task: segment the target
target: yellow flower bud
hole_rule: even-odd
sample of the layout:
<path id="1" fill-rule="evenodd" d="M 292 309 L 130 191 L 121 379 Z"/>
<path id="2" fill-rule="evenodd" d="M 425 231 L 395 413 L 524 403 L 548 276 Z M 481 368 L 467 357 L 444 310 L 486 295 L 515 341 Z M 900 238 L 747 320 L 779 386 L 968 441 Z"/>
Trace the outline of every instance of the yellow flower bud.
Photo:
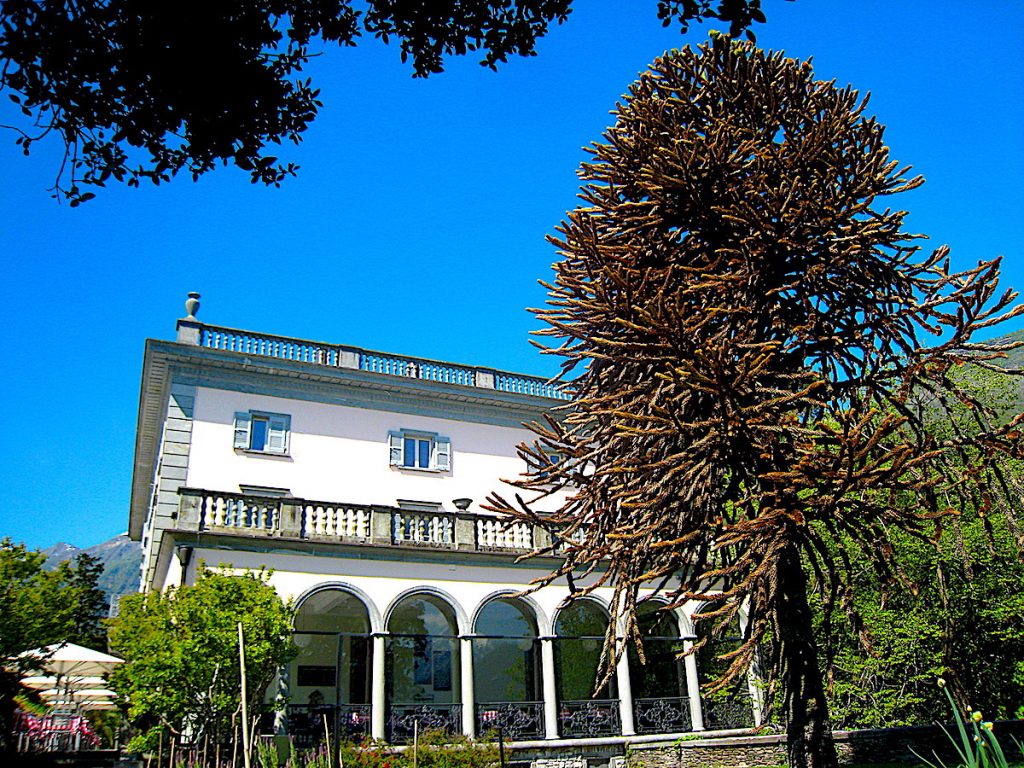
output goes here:
<path id="1" fill-rule="evenodd" d="M 942 677 L 938 678 L 937 683 L 940 688 L 944 688 L 946 686 L 946 682 Z"/>
<path id="2" fill-rule="evenodd" d="M 981 722 L 983 716 L 980 711 L 976 711 L 971 714 L 971 719 L 975 722 Z"/>
<path id="3" fill-rule="evenodd" d="M 993 731 L 993 722 L 989 721 L 982 723 L 983 728 L 989 731 Z"/>

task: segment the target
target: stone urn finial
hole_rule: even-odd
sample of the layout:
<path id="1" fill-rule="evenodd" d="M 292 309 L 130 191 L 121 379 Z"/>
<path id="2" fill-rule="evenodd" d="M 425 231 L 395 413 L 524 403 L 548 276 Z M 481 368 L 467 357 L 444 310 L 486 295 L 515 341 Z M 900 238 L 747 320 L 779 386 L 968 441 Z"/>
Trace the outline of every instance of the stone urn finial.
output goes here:
<path id="1" fill-rule="evenodd" d="M 196 314 L 200 306 L 200 293 L 196 292 L 189 292 L 185 305 L 187 315 L 186 319 L 192 320 L 196 320 Z"/>

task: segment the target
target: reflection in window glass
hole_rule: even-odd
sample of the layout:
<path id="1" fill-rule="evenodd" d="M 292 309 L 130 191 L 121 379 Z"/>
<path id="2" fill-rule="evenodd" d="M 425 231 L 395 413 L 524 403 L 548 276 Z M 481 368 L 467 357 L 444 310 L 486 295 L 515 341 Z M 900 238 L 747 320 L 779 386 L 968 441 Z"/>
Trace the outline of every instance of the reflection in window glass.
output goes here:
<path id="1" fill-rule="evenodd" d="M 296 613 L 294 639 L 300 651 L 291 666 L 293 704 L 361 704 L 369 702 L 372 645 L 369 635 L 370 628 L 368 612 L 363 602 L 350 593 L 334 588 L 315 593 L 303 602 Z"/>
<path id="2" fill-rule="evenodd" d="M 444 704 L 457 702 L 459 685 L 459 650 L 456 625 L 452 609 L 439 598 L 429 595 L 407 597 L 393 612 L 388 623 L 387 676 L 390 702 L 398 704 Z"/>
<path id="3" fill-rule="evenodd" d="M 659 610 L 661 603 L 647 602 L 638 606 L 638 620 L 642 634 L 646 664 L 641 663 L 637 650 L 633 647 L 628 648 L 633 697 L 649 699 L 668 697 L 683 697 L 687 695 L 686 680 L 683 662 L 679 655 L 683 650 L 683 643 L 679 635 L 678 625 L 674 613 Z"/>
<path id="4" fill-rule="evenodd" d="M 539 652 L 536 627 L 528 608 L 520 602 L 512 599 L 496 599 L 488 603 L 481 611 L 477 619 L 475 633 L 479 636 L 473 640 L 475 691 L 477 701 L 481 703 L 502 702 L 529 702 L 541 700 Z"/>
<path id="5" fill-rule="evenodd" d="M 265 450 L 267 440 L 268 428 L 268 420 L 263 417 L 254 417 L 251 419 L 250 434 L 250 441 L 249 448 L 254 451 L 261 451 Z"/>
<path id="6" fill-rule="evenodd" d="M 556 678 L 559 684 L 559 695 L 562 700 L 586 700 L 592 697 L 597 679 L 604 635 L 607 627 L 607 616 L 599 605 L 589 600 L 578 600 L 559 612 L 555 627 L 557 638 L 555 644 Z M 615 692 L 607 685 L 599 691 L 596 698 L 603 699 L 614 698 Z"/>

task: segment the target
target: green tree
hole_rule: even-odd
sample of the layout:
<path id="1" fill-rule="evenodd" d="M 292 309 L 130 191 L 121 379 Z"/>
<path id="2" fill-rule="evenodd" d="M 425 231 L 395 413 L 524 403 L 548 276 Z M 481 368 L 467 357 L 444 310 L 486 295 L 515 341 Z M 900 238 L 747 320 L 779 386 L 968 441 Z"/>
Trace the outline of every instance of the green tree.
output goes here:
<path id="1" fill-rule="evenodd" d="M 999 495 L 1010 496 L 1000 457 L 1022 455 L 1022 434 L 959 382 L 954 370 L 991 368 L 1003 349 L 973 341 L 974 334 L 1024 311 L 998 290 L 999 260 L 953 273 L 945 247 L 923 255 L 903 226 L 904 212 L 886 207 L 887 197 L 922 184 L 891 158 L 880 126 L 856 91 L 815 80 L 811 65 L 719 36 L 703 47 L 667 53 L 635 82 L 616 110 L 616 120 L 581 168 L 582 200 L 552 239 L 560 251 L 547 307 L 537 311 L 575 388 L 563 420 L 537 426 L 538 443 L 520 448 L 534 470 L 518 487 L 543 496 L 553 484 L 568 487 L 568 501 L 553 515 L 538 513 L 524 500 L 491 496 L 491 508 L 563 533 L 564 562 L 548 579 L 567 577 L 580 597 L 604 582 L 615 585 L 614 605 L 630 643 L 643 643 L 635 613 L 641 587 L 661 584 L 679 601 L 721 602 L 697 616 L 722 633 L 745 607 L 745 635 L 718 687 L 743 673 L 766 647 L 765 670 L 781 689 L 790 766 L 834 766 L 836 759 L 808 597 L 809 586 L 820 589 L 825 610 L 851 606 L 855 556 L 864 558 L 886 583 L 907 581 L 893 560 L 892 532 L 925 538 L 959 507 L 986 513 Z M 941 440 L 916 406 L 924 398 L 949 431 Z M 611 630 L 605 640 L 606 675 L 623 648 Z M 957 408 L 970 411 L 970 429 L 957 419 Z M 579 575 L 600 570 L 601 578 L 583 582 Z"/>
<path id="2" fill-rule="evenodd" d="M 31 0 L 5 0 L 0 6 L 0 88 L 22 109 L 24 125 L 16 129 L 16 142 L 27 155 L 36 141 L 52 133 L 60 137 L 67 151 L 53 190 L 75 205 L 94 196 L 92 190 L 114 180 L 136 185 L 143 179 L 160 184 L 183 172 L 195 178 L 227 162 L 250 174 L 253 181 L 276 185 L 297 170 L 293 164 L 278 162 L 276 146 L 285 141 L 297 143 L 321 106 L 315 85 L 300 76 L 317 42 L 352 47 L 363 32 L 398 43 L 403 61 L 411 57 L 416 77 L 442 71 L 445 57 L 481 51 L 482 64 L 494 68 L 511 54 L 534 55 L 536 40 L 569 17 L 572 0 L 473 0 L 466 2 L 407 0 L 369 0 L 361 12 L 352 0 L 235 0 L 228 2 L 153 3 L 146 0 L 83 0 L 41 3 Z M 658 0 L 655 10 L 665 25 L 714 18 L 727 22 L 735 35 L 764 20 L 759 0 Z"/>
<path id="3" fill-rule="evenodd" d="M 5 538 L 0 543 L 0 721 L 0 751 L 9 748 L 15 696 L 24 692 L 19 681 L 22 673 L 45 660 L 41 658 L 17 658 L 22 652 L 65 641 L 97 649 L 106 647 L 102 623 L 106 613 L 106 598 L 97 583 L 103 567 L 98 560 L 83 554 L 72 562 L 64 562 L 51 572 L 44 568 L 46 556 Z"/>
<path id="4" fill-rule="evenodd" d="M 260 713 L 265 691 L 278 669 L 297 653 L 291 636 L 291 610 L 265 581 L 265 574 L 230 575 L 206 569 L 193 585 L 125 597 L 120 603 L 119 615 L 109 625 L 110 646 L 126 660 L 110 677 L 127 718 L 139 733 L 129 745 L 131 749 L 155 748 L 163 734 L 181 735 L 215 744 L 229 740 L 240 709 L 240 679 L 237 624 L 242 621 L 245 640 L 246 674 L 249 713 Z"/>
<path id="5" fill-rule="evenodd" d="M 826 625 L 819 603 L 815 607 L 829 698 L 835 725 L 842 728 L 884 727 L 930 723 L 947 703 L 936 683 L 938 677 L 946 679 L 964 710 L 969 706 L 985 713 L 986 719 L 1013 719 L 1024 705 L 1024 592 L 1024 566 L 1017 557 L 1017 548 L 1003 518 L 995 514 L 986 520 L 967 512 L 955 522 L 959 530 L 944 532 L 940 548 L 911 536 L 893 535 L 893 549 L 914 589 L 893 589 L 880 582 L 867 562 L 861 561 L 859 572 L 851 586 L 854 611 L 837 613 Z"/>
<path id="6" fill-rule="evenodd" d="M 826 619 L 819 602 L 814 605 L 833 718 L 838 727 L 882 727 L 928 723 L 946 707 L 946 699 L 934 681 L 942 676 L 961 707 L 983 710 L 987 719 L 1013 718 L 1024 709 L 1024 594 L 1019 587 L 1024 581 L 1024 567 L 1011 520 L 997 506 L 982 515 L 970 505 L 946 522 L 936 543 L 898 532 L 892 534 L 893 559 L 901 563 L 909 588 L 893 588 L 880 580 L 864 558 L 855 556 L 850 598 L 855 610 Z M 963 368 L 954 373 L 959 383 L 992 410 L 998 423 L 1010 423 L 1022 409 L 1020 380 L 977 369 Z M 932 397 L 918 400 L 919 411 L 939 439 L 949 439 L 953 433 L 948 420 L 935 411 Z M 1005 476 L 1014 498 L 1019 498 L 1022 473 L 1018 462 L 1007 462 Z M 972 409 L 958 406 L 951 414 L 962 429 L 972 430 Z M 914 498 L 904 496 L 899 503 L 914 504 Z"/>

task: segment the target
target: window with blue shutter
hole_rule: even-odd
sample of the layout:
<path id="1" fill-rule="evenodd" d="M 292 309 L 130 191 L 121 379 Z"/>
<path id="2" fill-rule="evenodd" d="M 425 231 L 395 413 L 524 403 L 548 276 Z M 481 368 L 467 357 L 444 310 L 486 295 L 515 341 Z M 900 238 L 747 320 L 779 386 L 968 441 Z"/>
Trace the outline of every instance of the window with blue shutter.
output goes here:
<path id="1" fill-rule="evenodd" d="M 440 471 L 447 471 L 450 469 L 451 457 L 451 443 L 450 438 L 439 436 L 435 438 L 434 449 L 434 468 Z"/>
<path id="2" fill-rule="evenodd" d="M 289 449 L 290 415 L 253 411 L 234 413 L 234 448 L 251 452 L 282 455 L 287 454 Z"/>
<path id="3" fill-rule="evenodd" d="M 404 429 L 388 431 L 389 465 L 401 468 L 432 471 L 449 471 L 451 464 L 451 443 L 450 438 L 438 436 L 437 434 Z"/>
<path id="4" fill-rule="evenodd" d="M 234 415 L 234 447 L 237 449 L 248 449 L 250 444 L 249 437 L 249 431 L 251 419 L 251 414 L 248 412 L 236 412 Z"/>
<path id="5" fill-rule="evenodd" d="M 389 431 L 389 462 L 391 466 L 402 466 L 404 457 L 403 436 L 401 432 L 397 431 Z"/>

